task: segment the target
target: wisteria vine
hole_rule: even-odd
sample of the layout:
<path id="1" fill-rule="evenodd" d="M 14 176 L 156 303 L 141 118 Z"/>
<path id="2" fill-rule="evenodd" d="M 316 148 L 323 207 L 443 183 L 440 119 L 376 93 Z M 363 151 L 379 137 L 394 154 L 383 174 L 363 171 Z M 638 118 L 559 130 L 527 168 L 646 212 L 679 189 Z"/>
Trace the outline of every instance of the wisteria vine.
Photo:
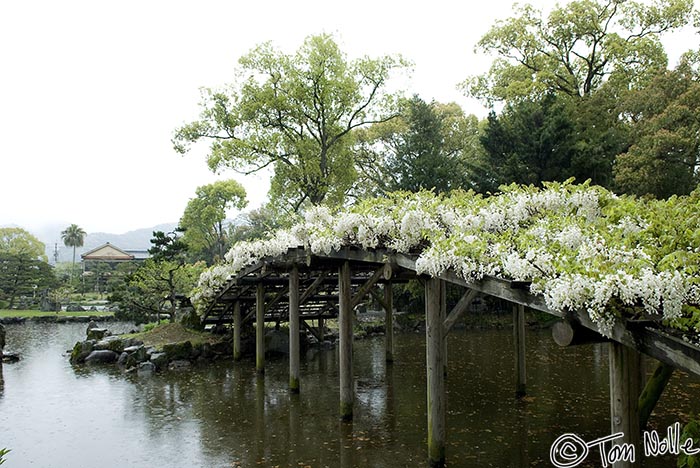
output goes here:
<path id="1" fill-rule="evenodd" d="M 661 317 L 667 326 L 680 330 L 694 342 L 700 335 L 700 288 L 700 192 L 667 200 L 648 200 L 616 195 L 600 187 L 568 182 L 547 184 L 542 188 L 514 185 L 503 187 L 497 195 L 485 196 L 472 192 L 458 191 L 439 196 L 427 190 L 417 193 L 396 192 L 382 198 L 367 199 L 343 211 L 333 211 L 325 207 L 317 207 L 307 211 L 303 220 L 290 229 L 275 232 L 268 239 L 235 244 L 221 263 L 204 272 L 191 297 L 200 310 L 211 303 L 220 288 L 242 269 L 266 257 L 273 257 L 300 246 L 315 254 L 326 254 L 346 246 L 376 248 L 416 255 L 416 273 L 437 276 L 449 269 L 468 281 L 477 281 L 487 276 L 531 281 L 531 293 L 543 296 L 549 308 L 560 311 L 569 310 L 586 311 L 602 333 L 608 335 L 619 316 L 636 310 Z"/>

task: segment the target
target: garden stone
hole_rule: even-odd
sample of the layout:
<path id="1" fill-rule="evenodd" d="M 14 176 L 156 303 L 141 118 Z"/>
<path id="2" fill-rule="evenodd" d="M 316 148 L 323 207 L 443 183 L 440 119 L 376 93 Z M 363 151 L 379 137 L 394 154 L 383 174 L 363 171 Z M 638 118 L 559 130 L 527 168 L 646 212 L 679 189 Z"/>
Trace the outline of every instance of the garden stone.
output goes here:
<path id="1" fill-rule="evenodd" d="M 90 330 L 95 328 L 99 328 L 97 323 L 95 321 L 91 320 L 88 324 L 86 331 L 86 334 L 89 334 Z"/>
<path id="2" fill-rule="evenodd" d="M 275 330 L 268 333 L 265 337 L 266 346 L 266 350 L 271 353 L 284 354 L 289 354 L 289 338 L 288 334 L 282 331 Z"/>
<path id="3" fill-rule="evenodd" d="M 88 341 L 89 340 L 100 340 L 107 336 L 108 336 L 109 331 L 105 328 L 91 328 L 93 329 L 88 329 L 87 334 Z"/>
<path id="4" fill-rule="evenodd" d="M 167 369 L 176 371 L 181 370 L 187 370 L 187 369 L 191 368 L 191 363 L 190 361 L 182 360 L 176 360 L 171 362 L 170 363 Z"/>
<path id="5" fill-rule="evenodd" d="M 193 347 L 190 341 L 186 341 L 182 343 L 177 343 L 167 344 L 163 346 L 163 352 L 167 354 L 168 358 L 172 361 L 177 360 L 186 360 L 190 358 L 192 354 Z"/>
<path id="6" fill-rule="evenodd" d="M 137 372 L 138 375 L 150 375 L 156 371 L 156 365 L 151 362 L 143 362 L 139 364 Z"/>
<path id="7" fill-rule="evenodd" d="M 124 350 L 124 346 L 123 342 L 119 337 L 115 336 L 110 336 L 106 338 L 97 342 L 95 346 L 95 350 L 105 350 L 105 349 L 113 351 L 120 353 Z"/>
<path id="8" fill-rule="evenodd" d="M 5 354 L 0 353 L 1 362 L 8 363 L 14 363 L 19 361 L 21 356 L 17 353 L 3 353 Z"/>
<path id="9" fill-rule="evenodd" d="M 95 350 L 88 355 L 85 359 L 85 363 L 90 364 L 102 364 L 113 363 L 117 360 L 119 356 L 116 352 L 108 350 Z"/>
<path id="10" fill-rule="evenodd" d="M 119 357 L 117 361 L 117 365 L 121 367 L 126 367 L 129 354 L 126 352 L 122 352 Z"/>
<path id="11" fill-rule="evenodd" d="M 166 353 L 153 353 L 150 358 L 150 362 L 154 364 L 158 369 L 163 369 L 167 366 L 168 362 L 168 357 Z"/>
<path id="12" fill-rule="evenodd" d="M 128 339 L 123 339 L 124 346 L 125 348 L 137 346 L 143 346 L 143 342 L 140 340 L 133 338 L 126 338 Z"/>
<path id="13" fill-rule="evenodd" d="M 72 364 L 82 364 L 94 349 L 95 341 L 87 340 L 89 341 L 77 342 L 75 345 L 71 353 L 70 362 Z"/>

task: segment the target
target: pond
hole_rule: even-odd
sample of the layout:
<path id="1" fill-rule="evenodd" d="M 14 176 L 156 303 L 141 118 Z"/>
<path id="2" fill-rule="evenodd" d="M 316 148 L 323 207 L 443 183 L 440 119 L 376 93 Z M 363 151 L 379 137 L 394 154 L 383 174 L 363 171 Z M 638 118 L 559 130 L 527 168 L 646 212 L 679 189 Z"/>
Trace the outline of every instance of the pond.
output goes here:
<path id="1" fill-rule="evenodd" d="M 353 423 L 339 422 L 337 349 L 308 351 L 302 358 L 302 394 L 289 395 L 287 357 L 268 358 L 265 376 L 257 377 L 252 360 L 236 363 L 224 361 L 179 372 L 169 372 L 146 377 L 105 368 L 70 367 L 65 351 L 84 336 L 85 324 L 25 324 L 7 326 L 8 348 L 23 355 L 21 362 L 3 365 L 0 383 L 0 447 L 12 449 L 3 468 L 28 467 L 226 467 L 420 467 L 426 465 L 425 347 L 423 334 L 397 334 L 394 365 L 385 365 L 382 337 L 355 342 L 355 414 Z M 508 329 L 483 331 L 453 331 L 449 336 L 447 456 L 450 467 L 502 467 L 549 466 L 550 444 L 562 433 L 575 432 L 587 441 L 610 434 L 607 347 L 602 344 L 562 349 L 555 345 L 547 331 L 527 331 L 528 397 L 514 400 L 512 335 Z M 700 380 L 678 372 L 672 379 L 651 421 L 660 432 L 676 421 L 684 422 L 700 410 Z M 675 466 L 672 458 L 643 458 L 643 467 Z M 597 452 L 593 449 L 583 466 L 601 466 Z"/>

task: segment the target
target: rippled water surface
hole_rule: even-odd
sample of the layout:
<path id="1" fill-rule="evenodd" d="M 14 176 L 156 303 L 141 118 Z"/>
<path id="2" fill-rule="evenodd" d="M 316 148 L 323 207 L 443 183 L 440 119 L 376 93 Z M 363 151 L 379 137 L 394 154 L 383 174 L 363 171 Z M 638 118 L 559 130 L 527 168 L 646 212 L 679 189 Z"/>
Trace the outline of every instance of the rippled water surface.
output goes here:
<path id="1" fill-rule="evenodd" d="M 285 357 L 269 358 L 264 378 L 257 378 L 252 361 L 217 363 L 182 372 L 173 372 L 144 377 L 105 368 L 72 368 L 64 352 L 84 336 L 85 325 L 24 324 L 7 326 L 9 350 L 21 352 L 23 361 L 3 365 L 0 383 L 0 446 L 12 449 L 3 468 L 184 467 L 418 467 L 426 465 L 426 438 L 425 351 L 423 334 L 397 335 L 394 365 L 385 365 L 382 337 L 355 343 L 356 402 L 354 423 L 339 423 L 337 350 L 309 351 L 302 359 L 302 394 L 288 395 L 288 362 Z M 605 344 L 565 349 L 557 348 L 546 331 L 527 332 L 528 396 L 519 402 L 513 398 L 513 345 L 510 331 L 486 331 L 452 332 L 449 339 L 447 458 L 451 467 L 502 467 L 549 466 L 549 447 L 557 436 L 573 431 L 588 441 L 609 434 L 608 370 Z M 700 411 L 700 380 L 678 373 L 673 378 L 653 417 L 652 426 L 661 429 Z M 675 466 L 670 458 L 649 458 L 643 467 Z M 601 466 L 594 451 L 583 466 Z"/>

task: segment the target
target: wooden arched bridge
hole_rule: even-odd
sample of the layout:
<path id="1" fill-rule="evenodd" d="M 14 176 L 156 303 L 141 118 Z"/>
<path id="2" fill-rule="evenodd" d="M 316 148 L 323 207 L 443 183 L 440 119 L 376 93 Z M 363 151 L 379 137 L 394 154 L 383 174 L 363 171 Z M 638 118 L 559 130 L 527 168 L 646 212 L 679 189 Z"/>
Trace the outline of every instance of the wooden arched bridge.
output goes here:
<path id="1" fill-rule="evenodd" d="M 241 359 L 241 324 L 254 318 L 256 326 L 256 369 L 263 373 L 265 365 L 264 322 L 269 321 L 288 322 L 290 331 L 289 386 L 292 392 L 300 392 L 300 327 L 308 327 L 306 320 L 323 320 L 337 317 L 339 323 L 340 417 L 347 420 L 353 418 L 353 308 L 371 294 L 386 310 L 386 360 L 393 361 L 393 316 L 392 283 L 418 279 L 425 286 L 428 452 L 431 466 L 442 466 L 445 462 L 445 368 L 447 356 L 447 337 L 452 327 L 479 293 L 503 299 L 513 304 L 515 355 L 515 394 L 524 395 L 526 387 L 524 307 L 545 312 L 562 318 L 554 338 L 562 345 L 574 344 L 578 341 L 604 341 L 586 312 L 562 312 L 550 309 L 542 297 L 529 293 L 529 283 L 486 278 L 478 282 L 467 282 L 449 270 L 438 277 L 416 275 L 415 257 L 384 250 L 363 250 L 349 247 L 323 255 L 312 255 L 300 247 L 276 257 L 265 258 L 241 271 L 221 288 L 205 314 L 205 319 L 232 321 L 234 330 L 234 359 Z M 611 434 L 622 432 L 624 436 L 615 443 L 633 443 L 639 453 L 641 429 L 670 376 L 669 370 L 676 368 L 700 375 L 700 348 L 664 332 L 657 321 L 650 320 L 628 320 L 615 323 L 610 339 L 610 394 Z M 662 372 L 655 374 L 642 392 L 643 380 L 641 366 L 642 354 L 658 359 Z M 465 287 L 463 296 L 449 312 L 446 303 L 446 282 Z M 631 461 L 619 461 L 615 467 L 636 466 Z M 640 394 L 652 397 L 640 399 Z"/>

